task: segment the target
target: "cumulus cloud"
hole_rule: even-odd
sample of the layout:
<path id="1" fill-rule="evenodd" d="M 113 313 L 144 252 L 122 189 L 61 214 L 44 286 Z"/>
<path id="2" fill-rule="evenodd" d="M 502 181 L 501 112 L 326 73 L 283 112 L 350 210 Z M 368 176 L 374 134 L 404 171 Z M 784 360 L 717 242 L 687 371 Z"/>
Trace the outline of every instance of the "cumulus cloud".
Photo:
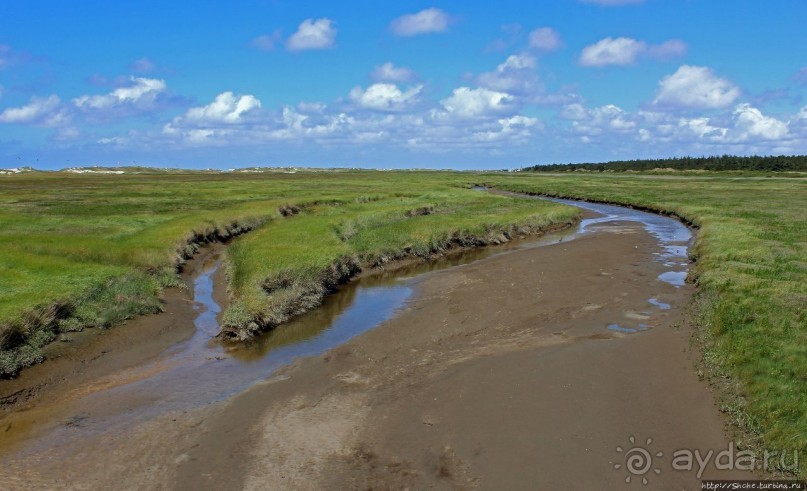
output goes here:
<path id="1" fill-rule="evenodd" d="M 416 78 L 415 73 L 410 69 L 403 67 L 396 67 L 391 61 L 375 67 L 375 68 L 371 74 L 371 78 L 376 81 L 383 82 L 409 82 Z"/>
<path id="2" fill-rule="evenodd" d="M 378 111 L 399 112 L 407 109 L 418 102 L 418 98 L 422 88 L 420 85 L 403 92 L 397 85 L 390 83 L 377 83 L 370 86 L 365 90 L 360 87 L 356 87 L 352 89 L 349 95 L 350 99 L 359 107 Z"/>
<path id="3" fill-rule="evenodd" d="M 69 121 L 69 117 L 58 96 L 51 95 L 45 98 L 33 96 L 28 104 L 20 107 L 8 108 L 0 112 L 0 123 L 17 124 L 27 124 L 51 127 L 59 126 L 64 124 Z"/>
<path id="4" fill-rule="evenodd" d="M 663 154 L 702 153 L 797 152 L 804 149 L 802 142 L 807 131 L 807 124 L 803 128 L 798 119 L 792 119 L 788 122 L 765 114 L 757 108 L 747 103 L 738 104 L 732 108 L 709 115 L 686 116 L 656 108 L 629 112 L 614 105 L 589 108 L 580 103 L 566 105 L 561 112 L 561 117 L 570 121 L 570 130 L 581 142 L 611 149 L 617 146 L 634 154 L 644 152 Z"/>
<path id="5" fill-rule="evenodd" d="M 740 140 L 745 140 L 759 138 L 769 140 L 777 140 L 785 137 L 789 133 L 787 124 L 773 117 L 766 116 L 758 109 L 746 103 L 738 105 L 735 109 L 733 113 L 739 133 L 737 137 Z"/>
<path id="6" fill-rule="evenodd" d="M 431 33 L 436 33 L 443 32 L 447 30 L 451 20 L 450 16 L 440 9 L 436 8 L 429 8 L 413 14 L 407 14 L 393 20 L 390 26 L 391 31 L 398 36 L 407 37 Z"/>
<path id="7" fill-rule="evenodd" d="M 709 67 L 682 65 L 676 72 L 662 79 L 659 83 L 659 88 L 653 104 L 693 108 L 721 108 L 731 105 L 740 96 L 741 90 L 727 79 L 720 78 Z"/>
<path id="8" fill-rule="evenodd" d="M 482 87 L 496 91 L 509 93 L 515 95 L 524 96 L 538 93 L 543 91 L 543 86 L 535 70 L 537 66 L 537 60 L 529 54 L 517 54 L 510 56 L 493 71 L 480 74 L 477 78 L 477 83 Z"/>
<path id="9" fill-rule="evenodd" d="M 545 106 L 554 106 L 572 103 L 580 99 L 574 86 L 563 86 L 555 92 L 548 91 L 538 72 L 538 59 L 530 52 L 522 52 L 508 57 L 492 71 L 480 73 L 473 78 L 477 85 L 483 88 L 510 95 L 519 106 L 534 104 Z M 472 75 L 468 74 L 466 78 L 471 79 Z"/>
<path id="10" fill-rule="evenodd" d="M 551 52 L 557 50 L 561 45 L 561 39 L 559 34 L 554 29 L 547 27 L 543 27 L 535 29 L 529 33 L 528 42 L 528 46 L 532 49 L 544 52 Z"/>
<path id="11" fill-rule="evenodd" d="M 250 45 L 251 46 L 257 49 L 265 51 L 269 51 L 274 50 L 281 39 L 281 31 L 276 29 L 273 33 L 260 35 L 256 37 L 251 40 Z"/>
<path id="12" fill-rule="evenodd" d="M 561 117 L 572 121 L 572 128 L 577 133 L 588 137 L 601 135 L 605 132 L 609 132 L 622 133 L 631 131 L 637 126 L 636 122 L 632 120 L 631 116 L 622 109 L 615 105 L 611 104 L 589 109 L 579 103 L 566 105 L 561 112 Z"/>
<path id="13" fill-rule="evenodd" d="M 159 95 L 165 92 L 167 86 L 164 80 L 138 77 L 131 77 L 127 85 L 116 89 L 106 95 L 85 95 L 73 100 L 74 105 L 78 108 L 84 110 L 96 110 L 100 111 L 127 106 L 146 108 L 153 106 Z"/>
<path id="14" fill-rule="evenodd" d="M 229 91 L 220 94 L 208 105 L 190 108 L 183 116 L 178 116 L 163 126 L 162 133 L 166 137 L 177 138 L 192 145 L 223 144 L 230 138 L 235 138 L 240 135 L 244 139 L 251 137 L 254 133 L 253 126 L 260 124 L 261 108 L 261 101 L 251 95 L 236 95 Z"/>
<path id="15" fill-rule="evenodd" d="M 456 116 L 462 118 L 474 118 L 510 112 L 512 112 L 515 99 L 513 96 L 507 93 L 481 88 L 472 89 L 468 87 L 459 87 L 453 91 L 451 96 L 441 101 L 441 104 L 448 115 Z"/>
<path id="16" fill-rule="evenodd" d="M 634 39 L 624 37 L 616 38 L 607 37 L 592 45 L 586 46 L 582 51 L 579 60 L 580 65 L 591 67 L 598 67 L 610 65 L 627 65 L 635 63 L 639 55 L 644 50 L 644 44 Z"/>
<path id="17" fill-rule="evenodd" d="M 337 32 L 333 21 L 327 18 L 321 18 L 317 19 L 306 19 L 299 25 L 297 31 L 289 37 L 286 43 L 287 50 L 295 51 L 323 49 L 328 49 L 334 47 Z"/>
<path id="18" fill-rule="evenodd" d="M 679 40 L 670 40 L 658 45 L 649 45 L 643 41 L 625 37 L 614 38 L 608 37 L 588 46 L 583 49 L 579 58 L 579 65 L 587 67 L 599 67 L 611 65 L 620 66 L 632 65 L 637 62 L 640 57 L 646 57 L 663 60 L 678 57 L 686 53 L 687 45 Z"/>
<path id="19" fill-rule="evenodd" d="M 190 108 L 185 115 L 186 120 L 194 122 L 209 122 L 233 124 L 241 122 L 245 116 L 261 108 L 261 101 L 252 95 L 236 95 L 229 91 L 217 95 L 212 103 L 205 106 Z"/>

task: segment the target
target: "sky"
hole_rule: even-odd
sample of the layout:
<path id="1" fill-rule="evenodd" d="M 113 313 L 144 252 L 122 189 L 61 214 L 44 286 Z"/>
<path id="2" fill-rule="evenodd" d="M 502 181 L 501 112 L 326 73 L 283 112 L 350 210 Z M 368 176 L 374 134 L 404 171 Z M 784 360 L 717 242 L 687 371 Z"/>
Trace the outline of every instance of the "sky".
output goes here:
<path id="1" fill-rule="evenodd" d="M 102 164 L 221 169 L 252 166 L 499 169 L 538 164 L 725 154 L 807 154 L 807 2 L 800 0 L 570 0 L 471 2 L 409 1 L 309 1 L 263 0 L 220 2 L 2 0 L 0 4 L 0 167 L 32 166 L 43 170 Z"/>

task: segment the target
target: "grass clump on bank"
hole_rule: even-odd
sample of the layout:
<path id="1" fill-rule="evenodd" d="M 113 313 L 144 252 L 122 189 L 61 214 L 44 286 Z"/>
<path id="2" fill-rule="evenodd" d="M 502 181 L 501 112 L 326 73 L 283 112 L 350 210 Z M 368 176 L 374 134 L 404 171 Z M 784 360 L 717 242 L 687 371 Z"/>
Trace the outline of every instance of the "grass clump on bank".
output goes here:
<path id="1" fill-rule="evenodd" d="M 517 176 L 489 175 L 486 180 L 502 189 L 633 205 L 674 214 L 701 227 L 692 254 L 698 259 L 690 275 L 699 286 L 695 301 L 695 317 L 704 346 L 704 359 L 715 383 L 722 385 L 727 396 L 720 404 L 733 423 L 744 430 L 743 445 L 771 450 L 796 450 L 807 456 L 807 293 L 807 183 L 804 179 L 703 177 L 575 175 L 546 177 L 524 174 Z M 801 476 L 807 475 L 807 459 L 801 459 Z"/>

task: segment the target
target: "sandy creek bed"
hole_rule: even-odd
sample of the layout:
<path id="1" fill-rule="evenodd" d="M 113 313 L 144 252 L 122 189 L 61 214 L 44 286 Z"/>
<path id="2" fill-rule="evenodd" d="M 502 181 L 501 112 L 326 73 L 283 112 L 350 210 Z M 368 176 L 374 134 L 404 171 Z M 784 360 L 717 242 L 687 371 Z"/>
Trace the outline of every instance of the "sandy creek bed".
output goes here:
<path id="1" fill-rule="evenodd" d="M 185 275 L 191 289 L 166 293 L 166 313 L 136 320 L 100 335 L 79 335 L 69 346 L 53 346 L 49 362 L 25 371 L 18 380 L 0 382 L 0 395 L 13 402 L 0 421 L 0 488 L 227 489 L 338 488 L 628 489 L 647 478 L 652 489 L 695 489 L 698 473 L 671 469 L 670 456 L 676 449 L 725 450 L 728 446 L 721 419 L 707 386 L 696 377 L 683 313 L 694 287 L 684 283 L 690 232 L 676 220 L 605 205 L 579 204 L 589 210 L 579 228 L 361 279 L 340 290 L 321 308 L 241 349 L 227 349 L 211 339 L 217 328 L 217 311 L 225 302 L 220 245 L 208 249 L 188 265 Z M 629 472 L 624 453 L 637 445 L 657 453 L 647 473 Z M 703 476 L 736 477 L 707 465 Z"/>

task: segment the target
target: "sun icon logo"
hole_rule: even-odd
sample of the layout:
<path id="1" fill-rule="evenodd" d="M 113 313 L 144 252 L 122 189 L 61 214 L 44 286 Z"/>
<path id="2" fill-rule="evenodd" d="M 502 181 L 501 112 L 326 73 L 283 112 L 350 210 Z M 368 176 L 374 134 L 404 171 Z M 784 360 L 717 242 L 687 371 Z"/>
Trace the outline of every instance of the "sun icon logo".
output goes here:
<path id="1" fill-rule="evenodd" d="M 661 469 L 654 466 L 653 457 L 662 458 L 664 453 L 660 451 L 654 454 L 648 449 L 653 442 L 652 438 L 647 438 L 645 444 L 646 448 L 637 445 L 634 436 L 630 436 L 629 440 L 632 447 L 625 451 L 621 446 L 616 446 L 616 451 L 624 456 L 624 463 L 615 463 L 613 467 L 618 470 L 624 467 L 628 474 L 625 479 L 625 482 L 630 483 L 633 477 L 641 478 L 643 486 L 649 483 L 647 476 L 651 471 L 657 475 L 661 474 Z"/>

